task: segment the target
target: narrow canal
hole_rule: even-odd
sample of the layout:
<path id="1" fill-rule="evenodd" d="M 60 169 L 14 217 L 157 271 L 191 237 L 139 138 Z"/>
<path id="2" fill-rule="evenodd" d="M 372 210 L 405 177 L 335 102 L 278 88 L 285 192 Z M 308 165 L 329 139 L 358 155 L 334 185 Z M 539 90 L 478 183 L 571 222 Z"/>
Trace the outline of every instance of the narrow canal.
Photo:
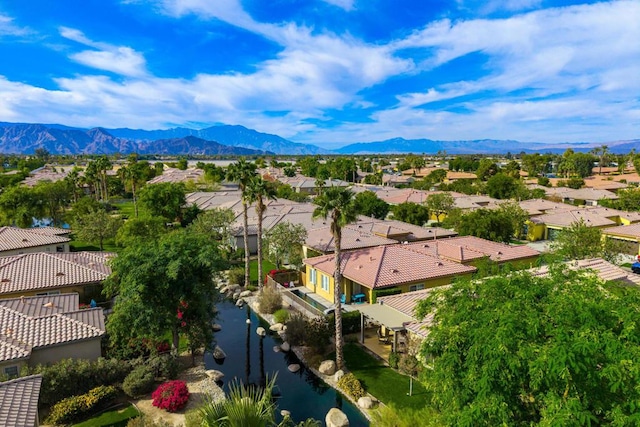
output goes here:
<path id="1" fill-rule="evenodd" d="M 271 377 L 277 372 L 278 416 L 281 408 L 290 411 L 292 419 L 297 422 L 310 418 L 315 418 L 323 423 L 327 412 L 333 407 L 338 407 L 346 414 L 352 427 L 368 426 L 369 422 L 349 400 L 323 382 L 315 375 L 303 366 L 299 372 L 293 374 L 287 370 L 289 364 L 299 362 L 294 353 L 274 352 L 273 347 L 283 342 L 276 333 L 261 339 L 256 333 L 256 328 L 263 325 L 268 331 L 268 323 L 261 324 L 258 316 L 246 306 L 240 310 L 231 302 L 225 301 L 218 304 L 219 313 L 216 322 L 222 325 L 222 330 L 216 333 L 216 342 L 227 354 L 226 359 L 219 364 L 210 353 L 205 355 L 205 368 L 219 370 L 225 374 L 223 387 L 228 393 L 228 385 L 235 377 L 244 383 L 263 384 L 266 376 Z M 246 323 L 247 316 L 251 321 L 250 325 Z"/>

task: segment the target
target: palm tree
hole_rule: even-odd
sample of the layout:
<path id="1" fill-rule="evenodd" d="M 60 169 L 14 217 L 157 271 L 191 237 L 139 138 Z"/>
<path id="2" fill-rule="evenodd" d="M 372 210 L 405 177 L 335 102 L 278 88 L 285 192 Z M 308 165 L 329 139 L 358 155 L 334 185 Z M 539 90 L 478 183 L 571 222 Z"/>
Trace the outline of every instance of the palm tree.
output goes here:
<path id="1" fill-rule="evenodd" d="M 247 183 L 243 197 L 247 203 L 256 203 L 255 207 L 258 218 L 257 229 L 258 275 L 258 287 L 262 288 L 263 273 L 262 264 L 263 264 L 262 249 L 263 219 L 266 208 L 265 200 L 276 200 L 276 191 L 272 184 L 259 176 L 254 176 Z"/>
<path id="2" fill-rule="evenodd" d="M 145 164 L 138 162 L 137 155 L 135 153 L 130 155 L 126 166 L 124 166 L 118 170 L 118 174 L 122 180 L 125 186 L 131 188 L 134 207 L 135 217 L 138 218 L 137 192 L 136 190 L 144 183 L 145 175 Z"/>
<path id="3" fill-rule="evenodd" d="M 603 145 L 599 147 L 596 147 L 591 150 L 594 155 L 598 156 L 599 160 L 599 170 L 598 174 L 601 175 L 602 167 L 604 162 L 608 160 L 609 154 L 608 146 L 607 145 Z"/>
<path id="4" fill-rule="evenodd" d="M 341 243 L 342 227 L 356 220 L 357 216 L 354 207 L 354 201 L 353 194 L 349 189 L 331 186 L 323 194 L 315 199 L 315 203 L 319 206 L 313 212 L 313 217 L 331 218 L 331 230 L 334 240 L 335 249 L 334 258 L 335 262 L 334 285 L 335 319 L 336 349 L 336 363 L 339 369 L 344 369 L 342 325 L 341 300 L 341 285 L 342 279 L 341 268 Z"/>
<path id="5" fill-rule="evenodd" d="M 245 197 L 246 187 L 250 179 L 255 175 L 256 165 L 241 158 L 235 163 L 229 165 L 227 169 L 226 178 L 228 181 L 237 182 L 243 195 L 242 199 L 243 213 L 243 232 L 245 255 L 245 286 L 250 285 L 250 258 L 248 234 L 248 209 L 247 202 Z"/>

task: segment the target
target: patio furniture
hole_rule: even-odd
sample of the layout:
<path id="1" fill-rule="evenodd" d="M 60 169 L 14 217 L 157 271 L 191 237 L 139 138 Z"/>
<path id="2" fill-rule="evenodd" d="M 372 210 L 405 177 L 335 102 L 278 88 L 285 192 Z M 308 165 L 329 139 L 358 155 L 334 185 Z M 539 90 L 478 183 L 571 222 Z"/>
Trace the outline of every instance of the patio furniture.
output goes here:
<path id="1" fill-rule="evenodd" d="M 346 304 L 346 296 L 345 294 L 341 294 L 340 299 L 340 301 L 342 304 Z"/>
<path id="2" fill-rule="evenodd" d="M 382 333 L 382 329 L 378 327 L 377 331 L 378 341 L 381 343 L 390 344 L 390 337 Z"/>
<path id="3" fill-rule="evenodd" d="M 366 297 L 364 293 L 360 293 L 358 294 L 354 294 L 352 297 L 352 302 L 357 303 L 364 303 Z"/>

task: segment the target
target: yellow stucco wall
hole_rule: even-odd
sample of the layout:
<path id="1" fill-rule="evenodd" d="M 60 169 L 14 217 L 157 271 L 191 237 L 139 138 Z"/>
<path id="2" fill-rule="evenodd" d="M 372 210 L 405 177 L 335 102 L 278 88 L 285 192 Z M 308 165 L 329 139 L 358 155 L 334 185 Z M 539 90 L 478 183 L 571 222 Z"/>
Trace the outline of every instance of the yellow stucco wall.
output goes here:
<path id="1" fill-rule="evenodd" d="M 544 239 L 546 235 L 546 228 L 545 224 L 540 224 L 527 221 L 528 230 L 526 238 L 530 241 L 536 241 Z"/>
<path id="2" fill-rule="evenodd" d="M 95 285 L 93 284 L 86 284 L 88 285 L 75 286 L 71 286 L 56 288 L 52 288 L 40 289 L 29 291 L 23 291 L 8 293 L 0 293 L 0 299 L 15 298 L 22 296 L 28 297 L 31 296 L 35 296 L 40 293 L 50 292 L 69 293 L 78 293 L 81 303 L 84 299 L 85 291 L 85 286 Z"/>
<path id="3" fill-rule="evenodd" d="M 34 366 L 41 364 L 45 364 L 54 363 L 63 359 L 69 358 L 91 360 L 97 360 L 101 355 L 101 338 L 94 339 L 61 345 L 45 347 L 40 349 L 34 349 L 29 360 L 29 365 Z"/>
<path id="4" fill-rule="evenodd" d="M 38 246 L 36 247 L 20 248 L 20 249 L 4 251 L 0 252 L 0 256 L 11 256 L 29 253 L 36 253 L 40 252 L 53 253 L 58 253 L 57 246 L 63 248 L 62 252 L 70 252 L 69 243 L 60 243 L 58 244 Z"/>

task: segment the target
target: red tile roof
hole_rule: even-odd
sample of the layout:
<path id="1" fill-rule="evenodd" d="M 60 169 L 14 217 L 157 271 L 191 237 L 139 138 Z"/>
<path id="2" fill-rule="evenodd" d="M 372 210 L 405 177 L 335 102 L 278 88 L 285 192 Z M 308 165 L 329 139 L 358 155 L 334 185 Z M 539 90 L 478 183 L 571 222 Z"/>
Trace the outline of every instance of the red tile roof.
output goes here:
<path id="1" fill-rule="evenodd" d="M 48 230 L 41 230 L 37 228 L 31 229 L 25 229 L 5 226 L 0 228 L 0 252 L 42 246 L 68 243 L 71 239 L 53 234 Z"/>

